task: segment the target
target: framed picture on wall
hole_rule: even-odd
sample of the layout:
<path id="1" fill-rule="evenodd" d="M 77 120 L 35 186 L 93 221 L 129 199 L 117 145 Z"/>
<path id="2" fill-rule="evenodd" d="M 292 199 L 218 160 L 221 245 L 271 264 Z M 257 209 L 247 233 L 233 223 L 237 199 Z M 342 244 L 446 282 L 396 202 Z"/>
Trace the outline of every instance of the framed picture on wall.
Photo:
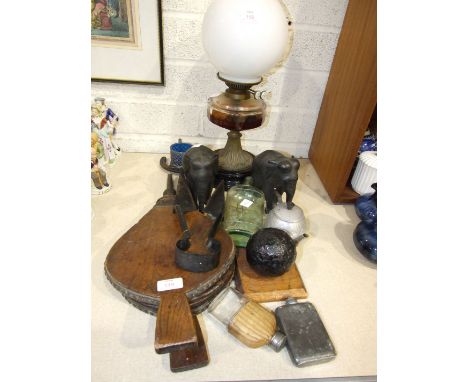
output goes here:
<path id="1" fill-rule="evenodd" d="M 161 0 L 91 0 L 91 72 L 93 81 L 104 81 L 164 85 L 163 41 L 162 34 L 162 21 Z"/>

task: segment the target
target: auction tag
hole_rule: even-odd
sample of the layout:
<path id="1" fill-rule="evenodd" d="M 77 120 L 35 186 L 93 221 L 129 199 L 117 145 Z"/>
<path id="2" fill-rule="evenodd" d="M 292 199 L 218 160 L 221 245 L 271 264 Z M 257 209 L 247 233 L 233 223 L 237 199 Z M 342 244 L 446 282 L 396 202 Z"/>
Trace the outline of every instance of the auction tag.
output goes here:
<path id="1" fill-rule="evenodd" d="M 241 206 L 248 208 L 253 204 L 253 201 L 247 200 L 248 199 L 243 199 L 240 203 Z"/>
<path id="2" fill-rule="evenodd" d="M 177 289 L 179 289 L 183 287 L 183 280 L 180 276 L 179 278 L 170 279 L 162 280 L 157 281 L 157 291 L 159 292 Z"/>
<path id="3" fill-rule="evenodd" d="M 258 23 L 257 18 L 257 16 L 254 10 L 246 10 L 245 13 L 241 13 L 241 17 L 240 19 L 241 23 L 246 24 L 256 24 Z"/>

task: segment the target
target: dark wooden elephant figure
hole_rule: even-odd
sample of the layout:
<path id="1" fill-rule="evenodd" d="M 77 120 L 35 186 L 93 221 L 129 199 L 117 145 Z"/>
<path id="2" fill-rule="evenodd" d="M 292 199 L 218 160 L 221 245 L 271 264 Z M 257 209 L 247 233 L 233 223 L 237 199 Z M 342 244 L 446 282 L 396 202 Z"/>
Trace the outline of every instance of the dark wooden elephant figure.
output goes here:
<path id="1" fill-rule="evenodd" d="M 186 152 L 183 158 L 183 174 L 192 193 L 193 198 L 199 210 L 204 211 L 206 203 L 209 198 L 214 187 L 215 177 L 218 167 L 218 158 L 217 154 L 206 146 L 199 146 L 197 147 L 193 147 Z"/>
<path id="2" fill-rule="evenodd" d="M 295 205 L 292 201 L 295 193 L 298 176 L 298 171 L 300 164 L 298 160 L 293 157 L 289 158 L 278 152 L 273 150 L 266 150 L 254 158 L 252 169 L 253 185 L 263 191 L 266 201 L 266 212 L 268 213 L 278 201 L 278 197 L 277 192 L 281 196 L 285 191 L 286 197 L 287 208 L 290 209 Z"/>

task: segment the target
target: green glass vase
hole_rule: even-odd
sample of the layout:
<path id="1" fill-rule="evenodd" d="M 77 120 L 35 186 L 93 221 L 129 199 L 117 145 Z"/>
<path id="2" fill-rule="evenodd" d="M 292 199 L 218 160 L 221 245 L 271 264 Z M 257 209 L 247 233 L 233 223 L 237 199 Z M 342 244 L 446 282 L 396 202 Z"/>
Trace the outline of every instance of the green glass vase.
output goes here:
<path id="1" fill-rule="evenodd" d="M 252 186 L 252 177 L 247 177 L 243 184 L 231 187 L 227 193 L 224 214 L 224 228 L 230 235 L 237 247 L 245 248 L 251 236 L 263 227 L 263 223 L 265 204 L 265 198 L 262 191 Z"/>

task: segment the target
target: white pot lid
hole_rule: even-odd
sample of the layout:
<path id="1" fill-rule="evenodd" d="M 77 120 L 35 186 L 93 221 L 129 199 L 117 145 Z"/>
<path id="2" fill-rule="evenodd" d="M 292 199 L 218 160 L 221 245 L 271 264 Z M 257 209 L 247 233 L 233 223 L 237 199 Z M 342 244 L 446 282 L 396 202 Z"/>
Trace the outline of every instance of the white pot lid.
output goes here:
<path id="1" fill-rule="evenodd" d="M 359 159 L 368 166 L 376 169 L 377 167 L 377 151 L 367 151 L 360 154 Z"/>

